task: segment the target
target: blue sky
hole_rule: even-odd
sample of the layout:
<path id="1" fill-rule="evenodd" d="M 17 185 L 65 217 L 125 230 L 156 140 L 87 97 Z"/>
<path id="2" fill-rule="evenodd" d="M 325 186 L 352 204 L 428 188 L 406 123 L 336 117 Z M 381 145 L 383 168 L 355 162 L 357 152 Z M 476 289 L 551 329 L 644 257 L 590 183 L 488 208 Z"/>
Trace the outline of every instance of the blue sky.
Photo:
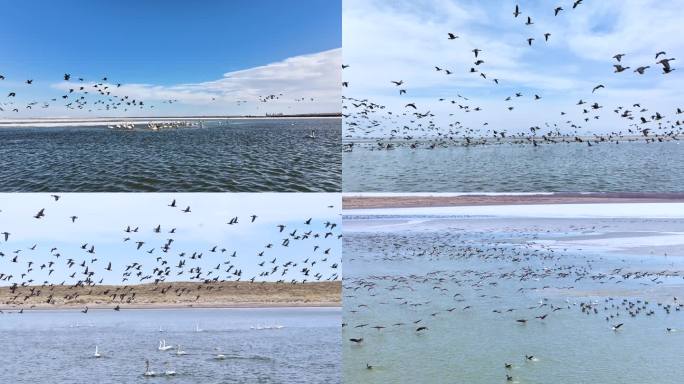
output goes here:
<path id="1" fill-rule="evenodd" d="M 422 2 L 375 0 L 348 0 L 343 3 L 344 62 L 351 66 L 343 71 L 343 79 L 350 84 L 344 91 L 345 96 L 370 99 L 397 113 L 404 113 L 406 103 L 415 102 L 419 112 L 431 111 L 442 124 L 457 121 L 474 128 L 527 131 L 530 126 L 543 126 L 548 123 L 564 128 L 567 120 L 584 123 L 582 109 L 575 105 L 581 99 L 604 106 L 601 118 L 584 124 L 583 132 L 623 129 L 631 122 L 616 117 L 612 110 L 619 105 L 626 106 L 634 112 L 633 103 L 640 103 L 649 110 L 647 116 L 657 111 L 674 121 L 676 108 L 681 106 L 683 83 L 681 69 L 663 76 L 661 65 L 654 63 L 655 52 L 664 51 L 675 69 L 684 57 L 684 42 L 682 38 L 681 11 L 684 1 L 660 2 L 652 0 L 629 2 L 615 0 L 585 1 L 574 9 L 572 0 L 560 0 L 556 2 L 522 1 L 430 0 Z M 481 107 L 481 112 L 465 113 L 449 103 L 439 102 L 437 98 L 456 99 L 458 93 L 470 101 L 459 100 L 461 104 Z M 631 68 L 622 73 L 613 73 L 616 62 L 611 56 L 624 52 L 623 65 Z M 478 57 L 484 60 L 475 75 L 467 72 L 474 64 L 474 47 L 482 50 Z M 398 88 L 389 81 L 402 79 L 408 94 L 399 97 Z M 635 74 L 633 69 L 650 64 L 644 75 Z M 508 103 L 505 98 L 521 91 L 523 96 Z M 606 88 L 592 94 L 592 87 L 603 83 Z M 451 75 L 436 71 L 435 66 L 451 70 Z M 512 15 L 517 3 L 522 14 L 517 18 Z M 448 40 L 448 31 L 458 35 L 458 39 Z M 553 15 L 556 6 L 564 7 L 557 17 Z M 549 41 L 544 42 L 544 33 L 551 33 Z M 530 47 L 527 42 L 529 37 L 536 38 Z M 533 25 L 524 25 L 529 15 Z M 482 71 L 488 76 L 486 80 L 479 76 Z M 534 94 L 541 96 L 541 100 L 534 101 Z M 493 83 L 492 78 L 499 79 L 499 86 Z"/>
<path id="2" fill-rule="evenodd" d="M 33 285 L 45 281 L 75 283 L 67 276 L 84 268 L 77 267 L 67 268 L 65 259 L 72 258 L 79 265 L 83 260 L 95 274 L 94 280 L 104 279 L 104 283 L 121 283 L 121 275 L 126 265 L 136 262 L 143 264 L 143 274 L 148 274 L 159 264 L 155 259 L 160 256 L 167 260 L 173 271 L 169 279 L 187 280 L 189 268 L 200 267 L 207 272 L 226 260 L 243 270 L 243 281 L 278 264 L 280 272 L 287 261 L 299 263 L 299 267 L 291 267 L 286 276 L 257 277 L 257 280 L 302 279 L 301 270 L 304 260 L 309 259 L 310 276 L 320 272 L 325 280 L 341 270 L 332 268 L 333 263 L 340 264 L 340 226 L 333 229 L 334 236 L 322 238 L 330 229 L 325 227 L 325 222 L 339 222 L 340 198 L 338 194 L 268 194 L 155 194 L 61 194 L 60 201 L 54 201 L 49 194 L 0 194 L 0 232 L 10 232 L 9 241 L 0 234 L 0 273 L 15 275 L 9 284 L 34 279 Z M 310 231 L 321 234 L 321 238 L 295 240 L 288 234 L 297 229 L 295 236 Z M 180 252 L 186 252 L 186 274 L 180 277 L 176 275 Z M 20 274 L 26 271 L 28 261 L 34 261 L 34 271 L 22 281 Z M 40 270 L 39 266 L 50 261 L 55 262 L 53 275 L 48 276 L 48 269 Z M 167 254 L 160 249 L 170 236 L 175 239 Z M 91 254 L 80 248 L 83 243 L 95 246 L 95 253 Z M 188 257 L 194 252 L 203 252 L 202 259 L 192 260 Z M 124 233 L 127 226 L 140 228 L 138 233 Z M 38 220 L 33 217 L 42 207 L 46 216 Z M 289 237 L 291 243 L 286 247 L 281 246 L 282 240 Z M 239 222 L 235 225 L 226 224 L 236 215 Z M 146 242 L 140 250 L 136 250 L 136 241 Z M 179 207 L 173 208 L 168 206 L 175 198 Z M 103 270 L 111 260 L 113 271 Z M 283 233 L 279 232 L 278 224 L 287 225 Z M 252 223 L 250 217 L 253 213 L 259 217 Z M 190 213 L 181 212 L 188 206 L 192 207 Z M 73 224 L 70 219 L 71 215 L 79 216 Z M 160 234 L 152 229 L 161 224 Z M 132 278 L 126 283 L 136 283 L 138 279 Z M 175 235 L 167 232 L 176 227 Z M 304 222 L 309 218 L 313 219 L 309 225 Z M 124 237 L 130 237 L 131 241 L 123 242 Z M 222 247 L 228 250 L 224 253 L 219 252 Z M 236 258 L 228 256 L 237 251 Z M 322 254 L 330 247 L 329 255 Z M 230 266 L 222 264 L 222 271 Z M 264 248 L 272 242 L 273 248 Z M 0 285 L 9 285 L 3 279 Z M 263 268 L 257 264 L 265 261 Z M 217 252 L 210 251 L 216 245 Z M 271 265 L 274 256 L 278 260 Z M 17 256 L 17 263 L 11 262 Z"/>
<path id="3" fill-rule="evenodd" d="M 58 1 L 3 2 L 0 17 L 0 73 L 7 78 L 0 83 L 0 91 L 17 91 L 17 100 L 32 101 L 42 96 L 59 96 L 59 90 L 53 89 L 65 73 L 97 82 L 106 75 L 112 83 L 140 84 L 172 90 L 183 85 L 199 85 L 223 79 L 225 74 L 264 66 L 304 55 L 311 55 L 341 48 L 341 6 L 339 1 L 321 0 L 275 1 L 207 1 L 197 2 L 170 0 L 96 2 L 83 0 Z M 322 90 L 330 92 L 333 85 L 339 89 L 339 79 L 332 69 L 324 74 L 329 78 L 326 87 L 316 84 L 311 91 L 313 97 L 323 97 Z M 229 100 L 238 99 L 239 95 L 231 94 L 223 105 L 212 109 L 189 96 L 190 111 L 225 110 Z M 134 88 L 129 92 L 146 96 L 151 104 L 158 95 L 145 94 Z M 199 86 L 189 91 L 187 87 L 179 91 L 198 93 L 206 90 Z M 34 79 L 34 87 L 26 87 L 22 82 L 27 79 Z M 253 92 L 245 92 L 244 98 L 253 97 Z M 243 88 L 254 87 L 249 82 Z M 221 90 L 213 89 L 218 96 Z M 264 93 L 276 90 L 263 89 Z"/>

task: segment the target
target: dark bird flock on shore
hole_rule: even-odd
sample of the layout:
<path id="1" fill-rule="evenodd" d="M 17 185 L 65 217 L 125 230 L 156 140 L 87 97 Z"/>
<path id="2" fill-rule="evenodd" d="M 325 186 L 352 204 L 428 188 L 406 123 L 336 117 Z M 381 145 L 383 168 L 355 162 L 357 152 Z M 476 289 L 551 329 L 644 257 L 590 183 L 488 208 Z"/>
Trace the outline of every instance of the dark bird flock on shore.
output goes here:
<path id="1" fill-rule="evenodd" d="M 684 132 L 684 118 L 680 118 L 681 108 L 671 111 L 657 111 L 657 105 L 647 105 L 644 100 L 636 100 L 626 105 L 606 106 L 602 104 L 600 92 L 607 85 L 599 84 L 586 91 L 586 97 L 567 104 L 567 109 L 557 111 L 560 120 L 539 122 L 525 130 L 521 127 L 494 127 L 489 124 L 487 117 L 515 110 L 522 103 L 539 103 L 538 107 L 543 108 L 543 95 L 517 91 L 504 99 L 507 105 L 504 109 L 486 109 L 461 92 L 451 97 L 435 97 L 435 102 L 448 104 L 453 108 L 444 122 L 441 115 L 431 111 L 431 105 L 423 105 L 411 100 L 411 85 L 401 79 L 388 79 L 398 90 L 399 96 L 407 98 L 404 111 L 396 111 L 369 98 L 352 97 L 354 83 L 344 80 L 343 87 L 349 89 L 343 97 L 344 137 L 343 149 L 349 153 L 356 145 L 372 150 L 391 150 L 399 147 L 431 149 L 453 146 L 467 146 L 497 143 L 528 144 L 535 146 L 542 144 L 580 143 L 588 145 L 634 141 L 652 142 L 677 141 Z M 453 42 L 453 49 L 472 52 L 473 65 L 460 68 L 453 68 L 435 64 L 431 70 L 445 75 L 445 84 L 452 76 L 461 79 L 470 77 L 479 78 L 488 87 L 497 87 L 507 82 L 505 78 L 487 70 L 487 56 L 497 54 L 460 42 L 462 34 L 455 31 L 444 31 L 445 39 Z M 611 64 L 606 57 L 606 65 L 612 65 L 616 76 L 638 76 L 651 79 L 655 83 L 654 76 L 672 76 L 676 59 L 663 50 L 657 50 L 652 62 L 629 62 L 629 52 L 615 54 Z M 592 132 L 593 122 L 602 119 L 609 110 L 624 122 L 624 128 L 616 127 L 605 133 Z M 582 0 L 549 8 L 548 12 L 557 18 L 572 17 L 572 12 L 582 12 Z M 535 49 L 535 45 L 547 43 L 555 37 L 549 31 L 531 35 L 521 43 L 520 49 Z M 523 6 L 516 4 L 511 17 L 521 21 L 521 28 L 534 30 L 535 15 L 526 15 Z M 461 123 L 460 114 L 482 114 L 480 126 Z M 351 64 L 344 65 L 342 69 L 364 71 Z M 567 113 L 572 113 L 576 118 L 569 118 Z"/>

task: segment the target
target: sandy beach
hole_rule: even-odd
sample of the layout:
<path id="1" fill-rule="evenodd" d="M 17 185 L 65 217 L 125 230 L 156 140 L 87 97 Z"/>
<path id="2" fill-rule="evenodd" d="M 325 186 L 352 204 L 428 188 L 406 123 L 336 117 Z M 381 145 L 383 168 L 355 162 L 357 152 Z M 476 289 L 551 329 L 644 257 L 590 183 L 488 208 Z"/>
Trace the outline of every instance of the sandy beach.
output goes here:
<path id="1" fill-rule="evenodd" d="M 605 203 L 645 203 L 674 202 L 684 200 L 684 194 L 638 193 L 594 193 L 582 194 L 578 193 L 536 194 L 421 194 L 404 195 L 406 196 L 388 194 L 356 194 L 350 193 L 343 196 L 343 209 L 407 208 L 422 207 L 480 206 L 495 205 L 582 204 Z"/>
<path id="2" fill-rule="evenodd" d="M 118 305 L 123 309 L 204 308 L 253 308 L 276 307 L 337 307 L 341 305 L 341 281 L 333 282 L 316 282 L 300 284 L 261 282 L 228 282 L 204 284 L 185 282 L 180 282 L 123 286 L 99 285 L 90 287 L 56 286 L 42 286 L 18 287 L 13 294 L 8 287 L 0 287 L 0 310 L 21 309 L 81 309 L 87 306 L 91 309 L 104 308 L 110 309 Z M 125 293 L 124 300 L 111 300 L 114 293 L 121 295 Z M 47 298 L 52 295 L 54 302 L 47 303 Z M 31 295 L 32 291 L 40 294 Z"/>

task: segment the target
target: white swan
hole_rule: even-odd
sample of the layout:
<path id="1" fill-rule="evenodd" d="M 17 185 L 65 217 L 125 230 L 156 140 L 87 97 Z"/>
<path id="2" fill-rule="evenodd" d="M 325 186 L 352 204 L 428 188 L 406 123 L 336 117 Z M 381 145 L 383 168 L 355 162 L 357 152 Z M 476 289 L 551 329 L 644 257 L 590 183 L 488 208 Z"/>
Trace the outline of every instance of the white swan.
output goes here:
<path id="1" fill-rule="evenodd" d="M 196 325 L 195 332 L 202 332 L 203 330 L 199 328 L 199 324 L 197 322 Z"/>
<path id="2" fill-rule="evenodd" d="M 159 345 L 158 350 L 161 351 L 165 351 L 173 348 L 173 346 L 171 345 L 166 345 L 165 339 L 161 339 Z"/>
<path id="3" fill-rule="evenodd" d="M 95 352 L 93 356 L 96 358 L 100 358 L 101 356 L 101 355 L 98 350 L 98 346 L 96 344 Z"/>
<path id="4" fill-rule="evenodd" d="M 165 371 L 165 375 L 167 376 L 171 376 L 176 375 L 176 371 L 168 369 L 168 362 L 165 362 L 165 367 L 166 367 Z"/>
<path id="5" fill-rule="evenodd" d="M 313 139 L 317 138 L 315 136 L 315 132 L 313 129 L 310 134 L 306 136 L 304 137 L 306 138 Z"/>
<path id="6" fill-rule="evenodd" d="M 219 347 L 216 347 L 215 350 L 219 352 L 214 356 L 215 361 L 216 360 L 223 360 L 227 357 L 223 354 L 222 354 Z"/>
<path id="7" fill-rule="evenodd" d="M 143 375 L 147 377 L 152 377 L 156 375 L 156 373 L 155 372 L 150 370 L 149 367 L 149 360 L 146 360 L 146 369 Z"/>
<path id="8" fill-rule="evenodd" d="M 180 356 L 181 355 L 186 355 L 187 353 L 185 351 L 181 350 L 181 345 L 179 345 L 181 344 L 177 345 L 177 348 L 176 355 Z"/>

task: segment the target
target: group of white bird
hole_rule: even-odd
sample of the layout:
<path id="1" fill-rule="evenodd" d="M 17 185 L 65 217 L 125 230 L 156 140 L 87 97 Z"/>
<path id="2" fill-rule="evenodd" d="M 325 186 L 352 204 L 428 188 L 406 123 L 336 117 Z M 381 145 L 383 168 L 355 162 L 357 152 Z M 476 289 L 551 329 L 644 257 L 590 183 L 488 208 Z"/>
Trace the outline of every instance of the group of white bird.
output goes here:
<path id="1" fill-rule="evenodd" d="M 177 372 L 168 368 L 169 363 L 165 361 L 165 369 L 163 373 L 158 373 L 150 369 L 149 360 L 146 360 L 146 368 L 143 374 L 144 376 L 151 377 L 161 375 L 169 376 L 173 376 L 177 374 Z M 158 347 L 158 351 L 167 351 L 173 349 L 174 345 L 167 345 L 165 339 L 160 339 Z M 179 343 L 176 347 L 175 356 L 182 356 L 187 354 L 187 352 L 183 350 L 181 345 Z M 215 355 L 214 355 L 213 359 L 218 360 L 223 360 L 227 357 L 219 351 L 219 347 L 215 349 L 219 352 Z M 104 356 L 99 350 L 97 344 L 95 347 L 95 351 L 93 355 L 94 358 L 100 358 Z M 197 324 L 195 328 L 195 332 L 202 332 L 203 330 L 199 328 L 199 324 Z M 159 332 L 164 332 L 160 326 Z M 283 326 L 277 326 L 281 328 Z M 275 327 L 270 328 L 274 329 Z"/>

